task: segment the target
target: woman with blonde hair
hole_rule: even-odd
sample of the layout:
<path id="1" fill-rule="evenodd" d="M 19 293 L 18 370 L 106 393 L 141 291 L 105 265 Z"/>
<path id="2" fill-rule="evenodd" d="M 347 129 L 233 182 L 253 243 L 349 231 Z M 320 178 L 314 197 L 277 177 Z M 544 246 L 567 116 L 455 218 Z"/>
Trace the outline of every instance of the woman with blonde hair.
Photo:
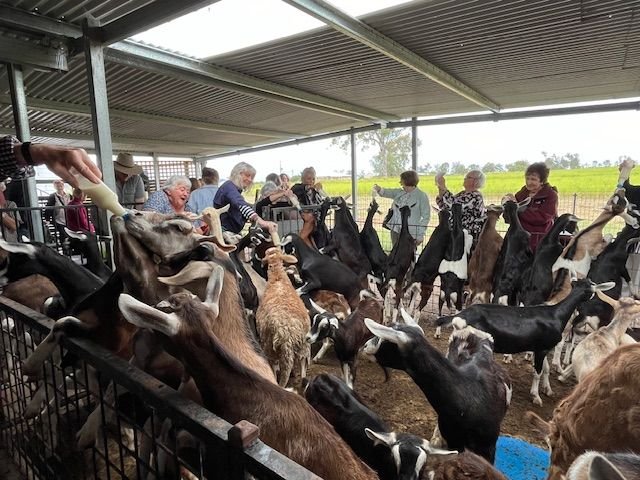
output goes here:
<path id="1" fill-rule="evenodd" d="M 256 172 L 255 168 L 246 162 L 240 162 L 234 166 L 227 181 L 220 186 L 214 198 L 214 208 L 221 208 L 228 205 L 230 206 L 228 211 L 221 214 L 220 218 L 223 230 L 232 232 L 237 234 L 241 232 L 246 222 L 249 221 L 255 222 L 261 227 L 268 230 L 277 230 L 276 224 L 272 222 L 264 220 L 258 215 L 250 204 L 242 197 L 242 192 L 246 192 L 252 187 Z"/>

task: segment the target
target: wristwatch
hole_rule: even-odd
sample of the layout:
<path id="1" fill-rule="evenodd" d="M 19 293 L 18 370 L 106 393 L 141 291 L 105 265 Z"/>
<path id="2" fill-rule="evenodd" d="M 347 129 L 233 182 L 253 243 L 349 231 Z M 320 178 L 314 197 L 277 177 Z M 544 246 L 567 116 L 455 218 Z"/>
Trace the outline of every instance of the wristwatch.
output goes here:
<path id="1" fill-rule="evenodd" d="M 23 142 L 21 145 L 21 152 L 23 157 L 25 161 L 28 165 L 34 166 L 35 164 L 31 155 L 30 150 L 31 142 Z"/>

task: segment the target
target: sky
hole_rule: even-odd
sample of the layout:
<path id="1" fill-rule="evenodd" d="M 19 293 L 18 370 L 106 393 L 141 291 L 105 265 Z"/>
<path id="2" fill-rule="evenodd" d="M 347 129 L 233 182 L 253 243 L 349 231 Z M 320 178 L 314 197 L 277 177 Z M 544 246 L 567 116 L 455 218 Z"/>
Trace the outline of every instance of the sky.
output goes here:
<path id="1" fill-rule="evenodd" d="M 584 164 L 609 159 L 615 162 L 622 154 L 640 160 L 640 144 L 637 140 L 640 112 L 636 111 L 576 115 L 481 123 L 420 127 L 418 133 L 421 143 L 418 154 L 419 165 L 449 162 L 460 162 L 464 164 L 509 163 L 517 160 L 538 161 L 543 160 L 542 151 L 554 154 L 578 153 Z M 208 7 L 133 37 L 144 42 L 200 58 L 235 50 L 323 26 L 321 22 L 279 0 L 222 0 Z M 319 176 L 334 176 L 350 168 L 350 155 L 330 145 L 330 141 L 321 141 L 290 147 L 217 159 L 209 163 L 225 177 L 238 161 L 250 162 L 257 170 L 256 180 L 262 180 L 268 173 L 284 171 L 292 176 L 311 164 L 315 167 Z M 401 0 L 332 0 L 333 4 L 350 14 L 357 16 L 406 2 Z M 372 152 L 358 152 L 358 172 L 372 173 L 369 162 Z"/>

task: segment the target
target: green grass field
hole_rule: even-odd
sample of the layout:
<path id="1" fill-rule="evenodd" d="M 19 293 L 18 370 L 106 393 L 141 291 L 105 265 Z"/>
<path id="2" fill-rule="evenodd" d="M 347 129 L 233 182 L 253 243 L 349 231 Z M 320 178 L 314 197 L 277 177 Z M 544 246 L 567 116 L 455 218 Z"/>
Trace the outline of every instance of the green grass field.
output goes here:
<path id="1" fill-rule="evenodd" d="M 556 186 L 560 194 L 610 194 L 616 186 L 618 174 L 617 166 L 608 168 L 589 168 L 573 170 L 556 170 L 551 172 L 549 180 L 552 185 Z M 492 197 L 519 190 L 524 184 L 524 172 L 499 172 L 486 174 L 486 184 L 482 191 L 485 196 Z M 358 195 L 368 195 L 375 183 L 388 188 L 399 188 L 399 177 L 369 177 L 358 180 Z M 348 195 L 351 191 L 351 178 L 319 178 L 328 194 L 333 195 Z M 431 197 L 437 194 L 433 175 L 420 175 L 420 182 L 419 187 Z M 451 191 L 456 192 L 462 189 L 463 175 L 446 175 L 447 185 Z"/>
<path id="2" fill-rule="evenodd" d="M 607 168 L 588 168 L 573 170 L 552 170 L 548 182 L 557 187 L 559 194 L 558 213 L 572 212 L 584 220 L 579 223 L 580 228 L 584 228 L 596 218 L 617 184 L 618 172 L 617 166 Z M 482 191 L 486 204 L 498 204 L 505 193 L 515 193 L 524 185 L 524 172 L 500 172 L 486 174 L 486 184 Z M 375 183 L 387 188 L 399 188 L 399 177 L 366 177 L 358 180 L 358 206 L 357 222 L 363 223 L 371 197 L 372 188 Z M 331 196 L 346 196 L 351 194 L 351 177 L 337 178 L 325 178 L 319 177 L 318 181 L 322 183 L 325 190 Z M 420 175 L 420 188 L 427 193 L 430 201 L 434 205 L 437 192 L 433 175 Z M 446 175 L 448 189 L 455 193 L 462 189 L 463 175 Z M 390 249 L 390 242 L 388 231 L 379 227 L 382 216 L 378 216 L 374 221 L 384 248 Z M 605 233 L 616 234 L 624 225 L 621 219 L 615 219 L 604 228 Z M 380 211 L 385 214 L 391 203 L 390 199 L 379 198 Z M 427 235 L 431 233 L 438 217 L 433 213 Z M 249 201 L 253 201 L 255 190 L 260 188 L 262 184 L 256 184 L 252 193 L 245 195 Z M 506 231 L 506 226 L 501 220 L 498 225 L 499 231 Z"/>

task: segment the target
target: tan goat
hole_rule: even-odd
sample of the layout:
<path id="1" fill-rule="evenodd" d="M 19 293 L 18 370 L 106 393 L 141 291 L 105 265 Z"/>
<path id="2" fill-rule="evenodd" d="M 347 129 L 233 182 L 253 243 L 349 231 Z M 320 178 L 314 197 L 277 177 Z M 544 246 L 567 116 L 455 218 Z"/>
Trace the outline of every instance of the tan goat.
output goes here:
<path id="1" fill-rule="evenodd" d="M 496 223 L 503 211 L 502 206 L 496 205 L 489 205 L 486 207 L 487 213 L 487 219 L 478 238 L 478 242 L 469 262 L 468 270 L 469 272 L 469 294 L 466 302 L 467 306 L 476 303 L 489 303 L 491 299 L 491 294 L 493 287 L 493 271 L 504 240 L 500 234 L 496 231 Z"/>
<path id="2" fill-rule="evenodd" d="M 297 261 L 295 256 L 284 254 L 278 246 L 267 249 L 263 262 L 268 263 L 268 282 L 261 302 L 256 312 L 256 324 L 262 347 L 275 371 L 280 385 L 286 387 L 295 363 L 299 362 L 301 367 L 301 378 L 306 377 L 306 369 L 310 362 L 310 345 L 304 340 L 309 327 L 309 316 L 306 308 L 290 281 L 284 267 L 284 262 L 293 263 Z"/>
<path id="3" fill-rule="evenodd" d="M 572 462 L 581 454 L 588 450 L 607 452 L 628 451 L 640 453 L 640 404 L 637 399 L 640 388 L 640 343 L 618 348 L 576 386 L 572 393 L 559 403 L 550 422 L 546 422 L 533 412 L 527 412 L 527 417 L 536 430 L 545 437 L 551 449 L 551 462 L 548 476 L 548 480 L 559 480 L 563 478 Z"/>
<path id="4" fill-rule="evenodd" d="M 626 330 L 640 314 L 640 302 L 629 297 L 621 298 L 618 302 L 599 290 L 596 293 L 601 300 L 611 305 L 614 309 L 614 317 L 609 324 L 591 333 L 578 344 L 573 352 L 572 361 L 562 373 L 558 379 L 563 382 L 567 381 L 573 372 L 579 382 L 589 373 L 595 369 L 606 357 L 623 344 L 636 343 L 625 334 Z"/>

